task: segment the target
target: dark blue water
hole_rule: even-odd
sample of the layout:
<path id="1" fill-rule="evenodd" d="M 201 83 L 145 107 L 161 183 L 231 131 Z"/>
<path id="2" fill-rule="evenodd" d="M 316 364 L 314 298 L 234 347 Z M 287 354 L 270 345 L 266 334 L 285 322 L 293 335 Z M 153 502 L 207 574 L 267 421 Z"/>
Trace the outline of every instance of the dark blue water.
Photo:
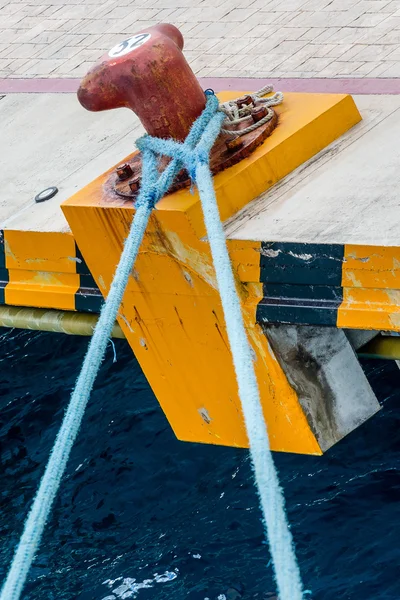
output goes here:
<path id="1" fill-rule="evenodd" d="M 42 544 L 23 596 L 24 600 L 116 600 L 127 598 L 162 600 L 226 600 L 271 598 L 274 587 L 246 450 L 180 443 L 175 438 L 126 342 L 116 341 L 117 363 L 110 346 Z M 385 409 L 323 457 L 275 455 L 285 493 L 305 586 L 311 589 L 316 600 L 396 600 L 400 599 L 399 539 L 400 517 L 400 374 L 394 363 L 374 362 L 365 365 L 371 381 Z M 0 340 L 0 459 L 0 564 L 3 577 L 63 415 L 87 345 L 87 340 L 54 334 L 22 333 L 3 330 Z"/>

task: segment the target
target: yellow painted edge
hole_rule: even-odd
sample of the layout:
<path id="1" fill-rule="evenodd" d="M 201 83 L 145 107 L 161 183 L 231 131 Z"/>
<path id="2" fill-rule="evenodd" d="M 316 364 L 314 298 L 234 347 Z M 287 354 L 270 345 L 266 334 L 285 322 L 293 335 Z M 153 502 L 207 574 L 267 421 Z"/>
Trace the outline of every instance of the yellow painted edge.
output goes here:
<path id="1" fill-rule="evenodd" d="M 286 104 L 276 107 L 282 122 L 268 139 L 253 153 L 246 159 L 215 176 L 214 183 L 216 196 L 222 221 L 227 220 L 255 198 L 269 189 L 288 174 L 321 151 L 359 122 L 362 118 L 351 96 L 330 94 L 285 94 Z M 205 230 L 200 200 L 197 191 L 192 196 L 188 190 L 183 190 L 177 193 L 166 196 L 156 206 L 157 211 L 164 212 L 185 211 L 196 235 L 201 238 L 205 235 Z M 314 104 L 315 114 L 311 113 L 309 122 L 302 112 L 305 107 L 299 100 L 307 100 L 311 105 L 312 101 L 322 105 L 325 101 L 327 106 L 318 110 Z M 298 123 L 293 115 L 289 133 L 285 127 L 285 110 L 294 112 L 298 103 Z M 293 107 L 289 104 L 295 99 Z"/>
<path id="2" fill-rule="evenodd" d="M 75 241 L 71 232 L 46 232 L 11 230 L 4 230 L 5 264 L 6 268 L 12 270 L 37 271 L 63 273 L 76 273 L 77 262 Z"/>
<path id="3" fill-rule="evenodd" d="M 344 258 L 342 269 L 343 300 L 338 310 L 337 321 L 337 326 L 343 328 L 396 331 L 400 331 L 400 247 L 391 247 L 356 245 L 345 245 Z"/>
<path id="4" fill-rule="evenodd" d="M 75 295 L 80 286 L 80 276 L 76 274 L 54 273 L 35 271 L 9 270 L 9 281 L 5 288 L 5 301 L 6 305 L 31 307 L 50 308 L 68 310 L 75 310 Z"/>

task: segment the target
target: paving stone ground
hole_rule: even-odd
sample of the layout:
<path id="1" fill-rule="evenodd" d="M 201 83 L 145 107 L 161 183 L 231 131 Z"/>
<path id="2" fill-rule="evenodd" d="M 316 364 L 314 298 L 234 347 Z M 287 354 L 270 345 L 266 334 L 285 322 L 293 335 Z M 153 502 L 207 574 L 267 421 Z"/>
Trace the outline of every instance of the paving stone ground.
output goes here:
<path id="1" fill-rule="evenodd" d="M 0 77 L 26 78 L 41 77 L 81 77 L 102 53 L 123 39 L 151 25 L 168 21 L 179 27 L 185 38 L 185 53 L 196 75 L 206 77 L 377 77 L 390 78 L 400 76 L 400 0 L 250 0 L 245 3 L 238 0 L 122 0 L 37 0 L 33 2 L 0 0 Z"/>

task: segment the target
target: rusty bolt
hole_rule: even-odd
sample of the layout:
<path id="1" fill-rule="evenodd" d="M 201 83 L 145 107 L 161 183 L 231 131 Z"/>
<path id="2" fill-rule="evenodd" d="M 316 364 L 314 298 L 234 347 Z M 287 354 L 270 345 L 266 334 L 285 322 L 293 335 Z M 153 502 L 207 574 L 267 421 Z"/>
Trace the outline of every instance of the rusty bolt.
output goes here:
<path id="1" fill-rule="evenodd" d="M 140 181 L 139 177 L 136 177 L 130 181 L 129 180 L 129 184 L 128 184 L 132 193 L 137 193 L 140 187 Z"/>
<path id="2" fill-rule="evenodd" d="M 116 168 L 116 172 L 118 176 L 118 178 L 122 181 L 127 179 L 133 175 L 133 171 L 131 167 L 128 163 L 125 163 L 120 165 Z"/>
<path id="3" fill-rule="evenodd" d="M 244 142 L 239 136 L 237 137 L 226 140 L 226 146 L 229 151 L 235 151 L 239 149 L 243 146 Z"/>
<path id="4" fill-rule="evenodd" d="M 251 115 L 253 119 L 254 122 L 258 122 L 264 118 L 266 115 L 267 117 L 268 112 L 267 108 L 263 106 L 260 106 L 253 109 Z"/>
<path id="5" fill-rule="evenodd" d="M 251 96 L 249 95 L 244 95 L 246 96 L 241 97 L 236 100 L 236 102 L 239 108 L 240 108 L 245 105 L 249 105 L 253 103 L 253 100 Z"/>

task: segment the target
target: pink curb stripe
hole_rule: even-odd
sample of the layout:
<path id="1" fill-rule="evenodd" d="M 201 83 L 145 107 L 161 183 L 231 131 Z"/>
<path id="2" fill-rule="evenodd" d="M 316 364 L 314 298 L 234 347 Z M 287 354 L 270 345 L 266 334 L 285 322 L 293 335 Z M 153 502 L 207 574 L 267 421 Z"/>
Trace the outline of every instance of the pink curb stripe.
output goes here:
<path id="1" fill-rule="evenodd" d="M 308 79 L 294 78 L 198 78 L 204 89 L 210 88 L 217 92 L 224 90 L 239 90 L 254 91 L 269 83 L 277 90 L 296 92 L 333 93 L 368 94 L 374 94 L 391 95 L 400 94 L 400 79 L 392 78 L 388 79 L 382 78 L 314 78 Z M 75 93 L 81 79 L 63 78 L 30 78 L 20 79 L 8 78 L 0 79 L 0 94 L 17 93 Z"/>
<path id="2" fill-rule="evenodd" d="M 389 95 L 400 94 L 400 79 L 366 78 L 345 78 L 341 79 L 337 78 L 311 78 L 309 79 L 297 78 L 199 78 L 205 90 L 207 86 L 216 91 L 227 90 L 242 90 L 255 91 L 260 88 L 269 83 L 273 85 L 275 90 L 291 92 L 338 93 L 363 94 L 384 94 Z"/>
<path id="3" fill-rule="evenodd" d="M 47 78 L 27 78 L 23 79 L 5 78 L 0 80 L 0 93 L 71 93 L 75 93 L 79 85 L 79 79 Z"/>

